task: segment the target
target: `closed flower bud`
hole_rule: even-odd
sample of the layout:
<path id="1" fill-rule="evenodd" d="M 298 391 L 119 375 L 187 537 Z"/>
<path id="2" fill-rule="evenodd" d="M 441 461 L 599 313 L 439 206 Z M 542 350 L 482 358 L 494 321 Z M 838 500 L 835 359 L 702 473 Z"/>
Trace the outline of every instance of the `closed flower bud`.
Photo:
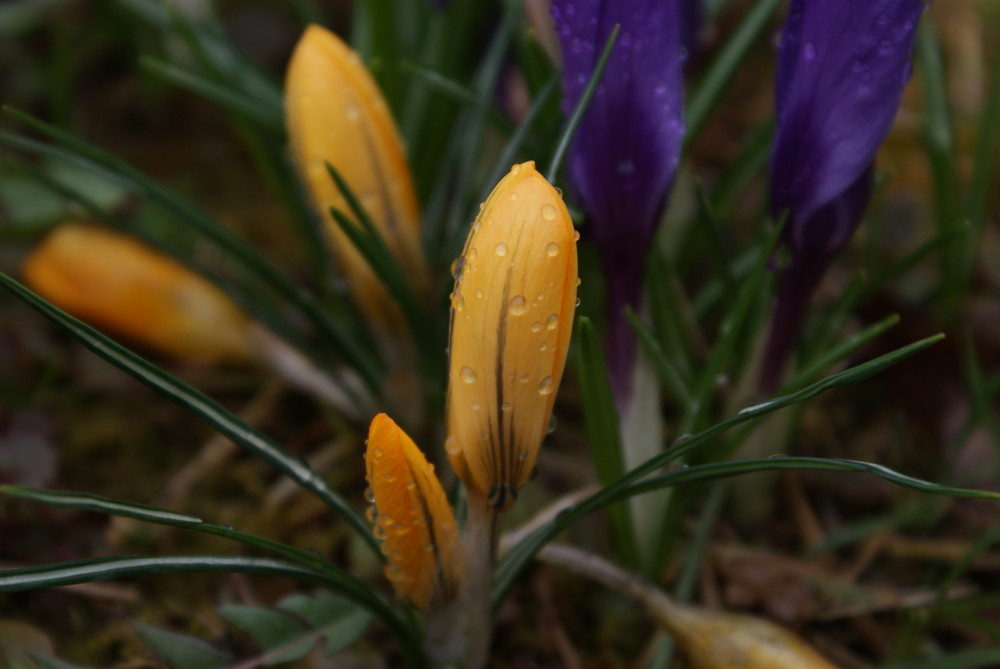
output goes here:
<path id="1" fill-rule="evenodd" d="M 529 162 L 514 166 L 491 193 L 473 224 L 461 258 L 457 261 L 455 289 L 452 298 L 446 449 L 454 468 L 467 487 L 486 497 L 494 508 L 502 509 L 511 505 L 533 469 L 546 431 L 566 360 L 576 301 L 577 275 L 576 232 L 560 195 Z"/>
<path id="2" fill-rule="evenodd" d="M 387 299 L 384 288 L 366 261 L 335 223 L 329 211 L 332 206 L 349 214 L 349 208 L 327 170 L 326 162 L 335 167 L 355 194 L 409 277 L 419 285 L 424 277 L 424 264 L 419 239 L 420 213 L 402 142 L 381 92 L 356 53 L 327 29 L 312 25 L 306 29 L 295 50 L 288 68 L 285 84 L 286 123 L 296 167 L 314 208 L 323 221 L 335 257 L 360 308 L 376 322 L 385 322 Z"/>
<path id="3" fill-rule="evenodd" d="M 462 555 L 455 518 L 431 465 L 409 436 L 387 415 L 383 413 L 376 415 L 370 426 L 366 455 L 366 469 L 369 486 L 370 518 L 373 522 L 375 536 L 382 541 L 382 550 L 387 558 L 386 575 L 400 595 L 422 610 L 428 610 L 451 600 L 456 595 L 462 564 Z"/>
<path id="4" fill-rule="evenodd" d="M 121 335 L 149 348 L 181 358 L 203 361 L 218 360 L 246 360 L 254 357 L 248 318 L 233 301 L 212 284 L 179 263 L 126 236 L 88 225 L 70 223 L 57 227 L 27 258 L 22 269 L 26 283 L 42 296 L 65 311 L 95 326 Z"/>

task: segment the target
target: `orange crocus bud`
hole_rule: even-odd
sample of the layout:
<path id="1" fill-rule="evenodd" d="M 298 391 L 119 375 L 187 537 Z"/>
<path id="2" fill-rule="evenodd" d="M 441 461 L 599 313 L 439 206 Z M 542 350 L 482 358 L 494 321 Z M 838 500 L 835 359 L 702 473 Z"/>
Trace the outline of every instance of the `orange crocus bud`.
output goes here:
<path id="1" fill-rule="evenodd" d="M 384 288 L 366 261 L 335 223 L 329 211 L 332 206 L 350 215 L 348 207 L 327 170 L 326 163 L 333 165 L 351 188 L 408 275 L 420 287 L 425 273 L 419 237 L 420 213 L 402 142 L 381 92 L 356 53 L 331 32 L 312 24 L 305 31 L 294 52 L 288 68 L 285 84 L 286 123 L 297 170 L 314 207 L 323 221 L 335 256 L 360 308 L 376 322 L 385 323 L 387 299 Z"/>
<path id="2" fill-rule="evenodd" d="M 42 296 L 65 311 L 95 326 L 121 335 L 149 348 L 181 358 L 203 361 L 224 360 L 247 360 L 255 357 L 248 317 L 232 300 L 212 284 L 178 262 L 126 236 L 98 227 L 76 223 L 67 223 L 55 229 L 26 258 L 22 271 L 26 283 Z"/>
<path id="3" fill-rule="evenodd" d="M 457 261 L 455 290 L 452 297 L 446 450 L 454 468 L 467 487 L 485 496 L 496 510 L 510 507 L 533 468 L 550 419 L 555 396 L 565 365 L 576 303 L 577 273 L 576 233 L 560 194 L 536 171 L 533 161 L 514 166 L 490 194 L 473 224 L 461 258 Z"/>
<path id="4" fill-rule="evenodd" d="M 386 414 L 382 413 L 375 416 L 370 426 L 365 459 L 371 506 L 369 516 L 373 523 L 375 536 L 382 541 L 382 551 L 387 557 L 386 575 L 398 593 L 424 611 L 451 601 L 457 593 L 462 564 L 462 554 L 456 521 L 432 466 L 409 436 Z"/>

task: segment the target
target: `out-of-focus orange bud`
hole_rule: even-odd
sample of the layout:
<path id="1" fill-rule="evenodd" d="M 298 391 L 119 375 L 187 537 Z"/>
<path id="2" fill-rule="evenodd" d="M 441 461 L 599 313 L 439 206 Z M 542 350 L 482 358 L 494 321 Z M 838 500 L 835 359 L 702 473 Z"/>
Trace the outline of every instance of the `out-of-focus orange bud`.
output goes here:
<path id="1" fill-rule="evenodd" d="M 548 424 L 566 360 L 576 304 L 577 272 L 576 233 L 560 194 L 536 171 L 533 161 L 514 166 L 491 193 L 473 224 L 461 258 L 456 263 L 456 282 L 452 300 L 446 450 L 454 468 L 468 488 L 478 491 L 497 509 L 509 508 L 533 469 Z"/>
<path id="2" fill-rule="evenodd" d="M 181 264 L 128 237 L 90 225 L 70 223 L 58 227 L 26 258 L 22 271 L 26 283 L 43 297 L 67 312 L 97 327 L 126 337 L 142 345 L 179 358 L 202 361 L 251 359 L 256 356 L 251 344 L 250 323 L 243 311 L 219 289 Z"/>
<path id="3" fill-rule="evenodd" d="M 314 207 L 324 222 L 333 251 L 359 307 L 376 322 L 385 322 L 388 302 L 384 288 L 365 260 L 339 228 L 328 211 L 333 206 L 350 215 L 348 207 L 327 170 L 327 162 L 335 167 L 353 191 L 404 269 L 418 288 L 423 282 L 425 271 L 419 236 L 420 217 L 418 205 L 402 142 L 381 92 L 356 53 L 331 32 L 312 24 L 306 29 L 295 50 L 287 71 L 285 85 L 286 123 L 296 166 Z"/>
<path id="4" fill-rule="evenodd" d="M 383 413 L 375 416 L 370 426 L 365 458 L 370 502 L 369 516 L 374 525 L 374 535 L 382 541 L 382 550 L 389 560 L 385 572 L 399 594 L 424 611 L 451 601 L 457 593 L 463 561 L 456 520 L 431 465 L 409 436 L 387 415 Z"/>

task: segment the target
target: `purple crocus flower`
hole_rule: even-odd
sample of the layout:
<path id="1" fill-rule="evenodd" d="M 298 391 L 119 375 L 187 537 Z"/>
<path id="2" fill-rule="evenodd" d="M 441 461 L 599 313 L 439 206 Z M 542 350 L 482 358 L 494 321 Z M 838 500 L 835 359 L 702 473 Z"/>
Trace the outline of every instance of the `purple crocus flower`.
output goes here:
<path id="1" fill-rule="evenodd" d="M 682 53 L 678 0 L 553 0 L 552 11 L 562 50 L 564 70 L 564 109 L 568 114 L 578 102 L 614 25 L 621 25 L 616 44 L 570 150 L 567 167 L 568 186 L 585 211 L 589 223 L 588 234 L 603 260 L 608 283 L 609 333 L 606 347 L 610 376 L 620 410 L 627 404 L 637 345 L 624 315 L 625 306 L 639 307 L 644 262 L 666 202 L 680 154 L 683 134 Z"/>
<path id="2" fill-rule="evenodd" d="M 886 135 L 898 109 L 902 91 L 912 72 L 910 59 L 917 24 L 926 0 L 792 0 L 787 21 L 782 32 L 776 84 L 777 129 L 771 165 L 771 212 L 776 219 L 788 212 L 782 239 L 791 259 L 781 273 L 761 375 L 761 388 L 768 393 L 776 388 L 811 296 L 837 253 L 843 248 L 858 225 L 870 195 L 875 153 Z"/>

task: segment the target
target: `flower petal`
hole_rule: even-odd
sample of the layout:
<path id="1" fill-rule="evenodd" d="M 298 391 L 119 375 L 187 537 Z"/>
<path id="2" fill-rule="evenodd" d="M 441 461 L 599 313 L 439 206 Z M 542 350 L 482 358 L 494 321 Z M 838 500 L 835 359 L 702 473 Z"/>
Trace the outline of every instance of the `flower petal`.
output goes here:
<path id="1" fill-rule="evenodd" d="M 376 415 L 370 426 L 366 455 L 366 470 L 372 505 L 371 519 L 375 525 L 375 536 L 382 540 L 382 550 L 389 559 L 385 574 L 400 594 L 420 609 L 427 610 L 452 599 L 456 594 L 461 573 L 462 555 L 455 518 L 431 465 L 409 436 L 387 415 L 383 413 Z"/>
<path id="2" fill-rule="evenodd" d="M 453 466 L 466 485 L 490 500 L 493 507 L 504 508 L 512 504 L 534 467 L 566 361 L 576 302 L 577 270 L 576 237 L 569 214 L 558 192 L 536 171 L 533 161 L 514 166 L 486 200 L 472 228 L 458 267 L 452 306 L 448 403 L 448 435 L 445 446 Z"/>

